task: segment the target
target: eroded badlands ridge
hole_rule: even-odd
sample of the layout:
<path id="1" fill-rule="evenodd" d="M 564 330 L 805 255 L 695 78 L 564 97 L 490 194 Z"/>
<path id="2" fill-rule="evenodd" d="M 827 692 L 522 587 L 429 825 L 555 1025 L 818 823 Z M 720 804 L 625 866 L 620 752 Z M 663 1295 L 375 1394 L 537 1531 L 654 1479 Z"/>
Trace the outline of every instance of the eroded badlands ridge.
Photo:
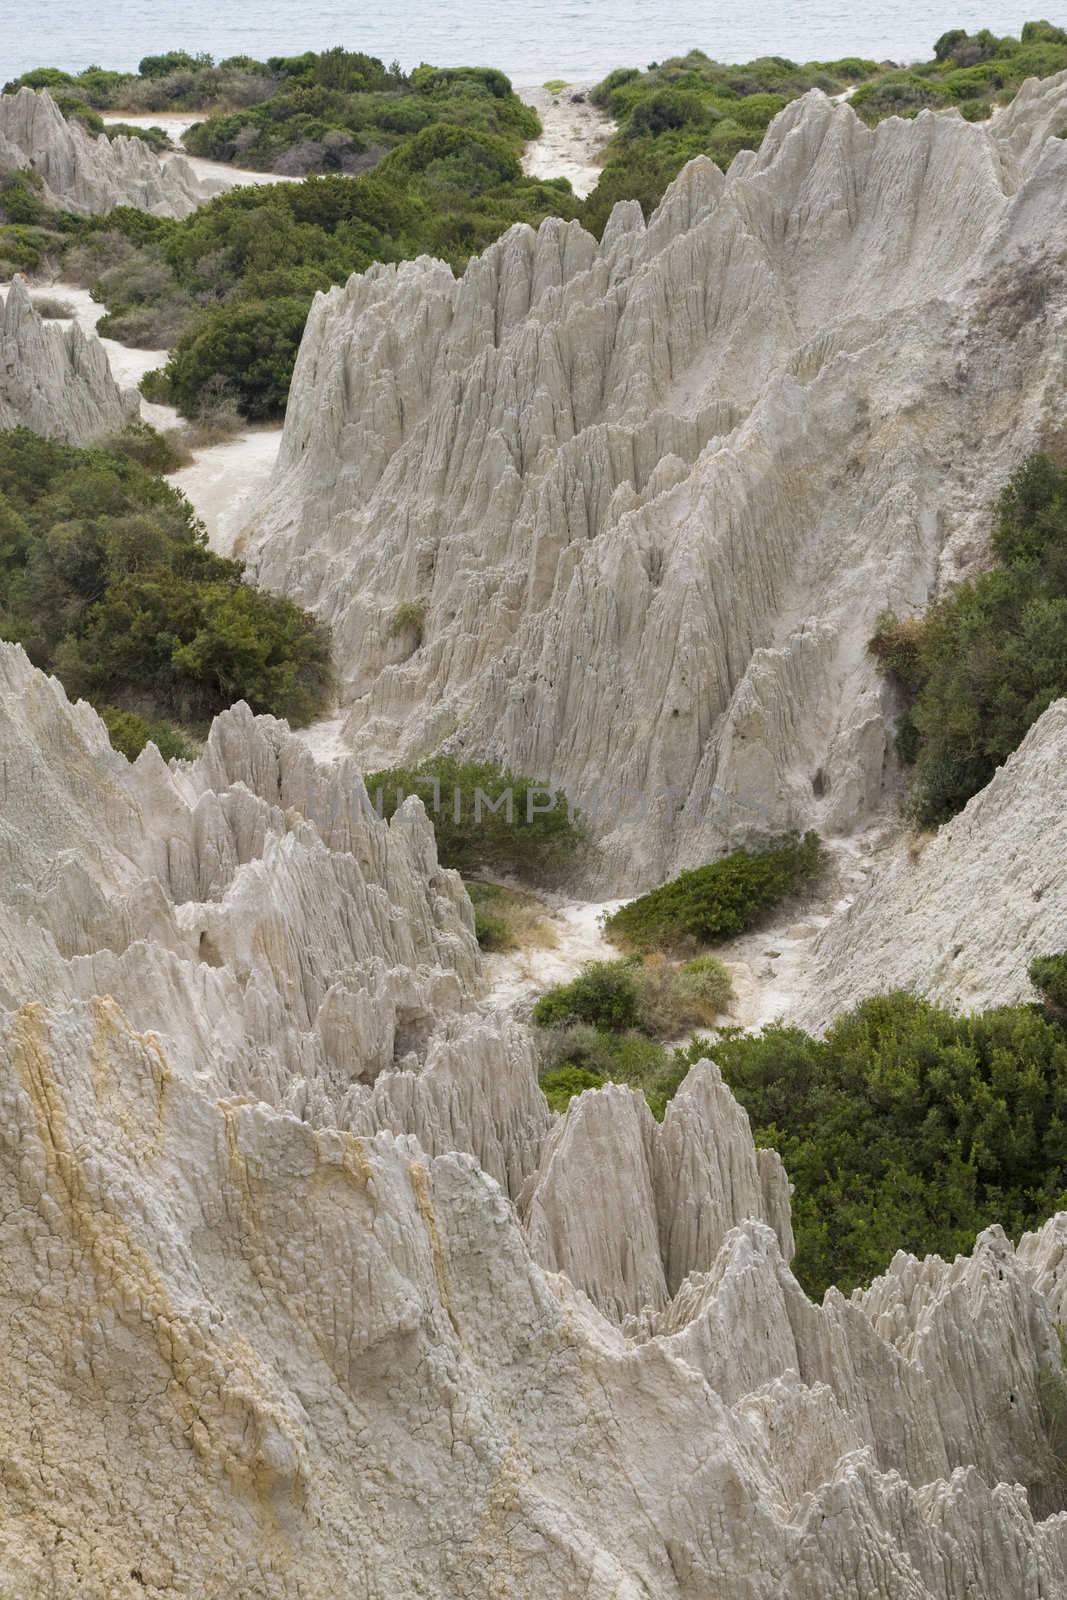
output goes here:
<path id="1" fill-rule="evenodd" d="M 0 307 L 0 428 L 28 427 L 35 432 L 80 445 L 118 431 L 139 416 L 139 398 L 134 390 L 121 391 L 113 378 L 104 347 L 96 337 L 86 335 L 74 321 L 65 326 L 44 323 L 34 307 L 21 276 L 15 276 Z"/>
<path id="2" fill-rule="evenodd" d="M 121 135 L 113 139 L 93 135 L 76 122 L 68 122 L 47 92 L 22 87 L 14 95 L 0 95 L 0 170 L 32 167 L 44 181 L 43 195 L 52 205 L 90 215 L 104 214 L 119 206 L 131 206 L 160 216 L 184 217 L 228 184 L 199 178 L 188 161 L 179 156 L 164 164 L 142 139 Z"/>
<path id="3" fill-rule="evenodd" d="M 321 614 L 334 626 L 351 747 L 370 765 L 445 749 L 501 759 L 520 771 L 561 782 L 589 814 L 602 847 L 589 882 L 633 891 L 735 843 L 791 824 L 848 830 L 880 800 L 888 762 L 887 704 L 865 648 L 878 612 L 890 605 L 905 615 L 987 550 L 989 502 L 1011 470 L 1059 424 L 1065 391 L 1060 346 L 1067 291 L 1061 247 L 1067 188 L 1067 75 L 1029 84 L 991 124 L 932 114 L 869 128 L 815 91 L 786 107 L 756 153 L 738 156 L 726 177 L 704 159 L 685 168 L 646 228 L 636 203 L 617 206 L 600 245 L 575 223 L 514 228 L 456 280 L 441 262 L 376 267 L 316 300 L 303 338 L 273 492 L 248 541 L 253 573 Z M 393 624 L 399 603 L 426 602 L 421 637 Z"/>
<path id="4" fill-rule="evenodd" d="M 437 868 L 429 826 L 414 800 L 388 826 L 367 814 L 352 764 L 320 769 L 283 725 L 237 708 L 217 720 L 200 761 L 166 768 L 151 746 L 132 767 L 112 751 L 96 715 L 0 644 L 0 1326 L 6 1373 L 0 1405 L 0 1589 L 30 1600 L 328 1596 L 628 1600 L 828 1600 L 992 1600 L 1067 1597 L 1067 1523 L 1047 1397 L 1060 1369 L 1051 1311 L 1064 1297 L 1063 1217 L 1013 1250 L 996 1228 L 955 1265 L 902 1257 L 866 1292 L 812 1306 L 792 1279 L 786 1181 L 707 1062 L 696 1066 L 657 1127 L 638 1098 L 616 1086 L 581 1096 L 559 1120 L 538 1094 L 526 1030 L 484 1008 L 469 908 L 457 878 Z"/>

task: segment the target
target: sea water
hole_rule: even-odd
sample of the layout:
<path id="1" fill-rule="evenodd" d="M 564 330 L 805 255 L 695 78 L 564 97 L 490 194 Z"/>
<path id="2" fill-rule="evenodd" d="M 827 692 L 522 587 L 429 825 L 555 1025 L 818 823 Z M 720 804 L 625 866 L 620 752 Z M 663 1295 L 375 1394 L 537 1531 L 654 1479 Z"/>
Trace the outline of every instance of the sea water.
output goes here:
<path id="1" fill-rule="evenodd" d="M 106 0 L 0 0 L 0 84 L 39 64 L 78 70 L 93 63 L 130 70 L 147 54 L 178 48 L 208 52 L 218 59 L 245 53 L 260 59 L 341 44 L 411 68 L 423 60 L 439 65 L 478 64 L 501 67 L 522 87 L 554 78 L 596 79 L 615 66 L 642 66 L 695 47 L 722 61 L 741 61 L 772 53 L 804 62 L 857 54 L 878 60 L 906 61 L 930 57 L 935 39 L 950 27 L 991 28 L 996 34 L 1015 33 L 1035 11 L 1035 0 L 888 0 L 860 7 L 848 0 L 587 0 L 462 0 L 456 5 L 433 0 L 369 0 L 356 6 L 301 0 Z M 1051 22 L 1066 20 L 1054 10 Z"/>

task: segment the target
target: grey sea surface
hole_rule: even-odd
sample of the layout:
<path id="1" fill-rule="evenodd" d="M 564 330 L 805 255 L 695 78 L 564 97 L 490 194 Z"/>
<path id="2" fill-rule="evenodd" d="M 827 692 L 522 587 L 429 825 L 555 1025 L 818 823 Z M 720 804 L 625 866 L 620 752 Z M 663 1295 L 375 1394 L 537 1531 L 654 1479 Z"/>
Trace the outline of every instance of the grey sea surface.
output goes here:
<path id="1" fill-rule="evenodd" d="M 341 44 L 411 68 L 419 63 L 495 65 L 509 73 L 516 84 L 527 87 L 551 78 L 590 79 L 616 66 L 640 66 L 695 47 L 722 61 L 741 61 L 772 53 L 803 62 L 853 55 L 904 61 L 930 57 L 935 39 L 952 26 L 1016 33 L 1035 12 L 1034 0 L 891 0 L 859 7 L 847 0 L 668 0 L 460 0 L 459 4 L 428 0 L 353 5 L 277 0 L 114 0 L 102 5 L 83 0 L 40 0 L 16 10 L 16 0 L 0 0 L 0 84 L 39 64 L 77 71 L 91 64 L 131 70 L 144 55 L 177 48 L 210 52 L 217 60 L 240 53 L 264 58 Z"/>

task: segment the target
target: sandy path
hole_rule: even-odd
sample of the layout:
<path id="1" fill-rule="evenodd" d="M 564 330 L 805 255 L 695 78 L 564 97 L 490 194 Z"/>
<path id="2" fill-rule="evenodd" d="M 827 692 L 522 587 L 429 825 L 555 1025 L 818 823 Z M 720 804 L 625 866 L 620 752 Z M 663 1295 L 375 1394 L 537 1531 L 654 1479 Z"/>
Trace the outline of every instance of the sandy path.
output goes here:
<path id="1" fill-rule="evenodd" d="M 186 494 L 206 527 L 212 548 L 222 555 L 233 555 L 237 535 L 249 520 L 260 496 L 264 494 L 280 446 L 281 427 L 250 427 L 221 443 L 194 450 L 192 464 L 171 475 L 171 481 Z M 135 388 L 145 373 L 165 363 L 167 351 L 138 349 L 101 337 L 113 375 L 122 388 Z M 86 289 L 60 282 L 48 285 L 29 285 L 31 299 L 49 298 L 66 302 L 74 311 L 74 319 L 86 333 L 94 334 L 106 307 L 94 301 Z M 178 427 L 182 420 L 174 408 L 150 403 L 142 397 L 140 402 L 142 419 L 161 431 Z M 0 285 L 0 301 L 7 289 Z"/>
<path id="2" fill-rule="evenodd" d="M 586 97 L 592 83 L 572 83 L 557 94 L 543 87 L 517 89 L 520 98 L 537 110 L 543 125 L 543 134 L 528 145 L 523 157 L 523 169 L 529 176 L 541 178 L 568 177 L 576 195 L 583 197 L 594 189 L 600 177 L 599 157 L 615 126 L 608 117 L 587 101 Z"/>
<path id="3" fill-rule="evenodd" d="M 714 950 L 730 974 L 735 996 L 724 1021 L 753 1032 L 776 1020 L 790 1021 L 800 1004 L 807 999 L 815 940 L 820 930 L 848 907 L 869 877 L 872 856 L 885 842 L 885 826 L 878 825 L 852 838 L 826 841 L 831 860 L 820 892 L 798 912 L 795 905 L 760 930 L 724 944 Z M 626 901 L 572 902 L 546 897 L 557 942 L 555 948 L 527 950 L 484 958 L 491 1005 L 523 1010 L 549 987 L 572 980 L 585 962 L 617 959 L 621 953 L 603 937 L 601 920 Z"/>
<path id="4" fill-rule="evenodd" d="M 529 1004 L 551 986 L 570 981 L 585 962 L 616 959 L 618 951 L 605 940 L 601 927 L 602 918 L 624 902 L 617 900 L 602 902 L 571 902 L 545 897 L 550 913 L 547 920 L 557 940 L 555 947 L 531 949 L 484 957 L 484 966 L 490 989 L 490 1004 L 501 1007 L 515 1007 Z"/>

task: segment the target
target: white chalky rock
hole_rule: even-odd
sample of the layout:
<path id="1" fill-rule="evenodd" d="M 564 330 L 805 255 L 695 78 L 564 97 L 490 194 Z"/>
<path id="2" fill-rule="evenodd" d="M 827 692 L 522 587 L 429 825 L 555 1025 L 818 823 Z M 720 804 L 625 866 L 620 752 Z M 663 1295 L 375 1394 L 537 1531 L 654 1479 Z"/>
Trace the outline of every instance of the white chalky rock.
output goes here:
<path id="1" fill-rule="evenodd" d="M 34 307 L 21 276 L 15 276 L 0 307 L 0 429 L 26 427 L 40 434 L 78 445 L 118 432 L 140 415 L 137 392 L 120 390 L 112 375 L 104 347 L 96 337 L 86 335 L 75 322 L 66 326 L 44 323 Z"/>
<path id="2" fill-rule="evenodd" d="M 591 888 L 636 891 L 742 841 L 795 825 L 847 831 L 872 811 L 892 770 L 889 699 L 866 649 L 878 612 L 915 610 L 988 550 L 989 504 L 1009 472 L 1061 424 L 1065 395 L 1062 349 L 1067 287 L 1056 244 L 1067 214 L 1067 74 L 1027 85 L 989 124 L 929 113 L 872 128 L 813 90 L 774 120 L 759 151 L 740 154 L 725 177 L 703 157 L 684 168 L 646 228 L 635 202 L 617 206 L 600 244 L 573 222 L 514 227 L 456 279 L 436 260 L 375 267 L 316 299 L 302 340 L 272 492 L 248 533 L 247 552 L 258 580 L 307 604 L 333 627 L 349 745 L 370 766 L 446 751 L 504 761 L 518 772 L 559 782 L 585 811 L 600 848 L 586 874 Z M 418 599 L 427 608 L 420 632 L 396 627 L 397 606 Z"/>
<path id="3" fill-rule="evenodd" d="M 43 180 L 42 196 L 49 204 L 85 215 L 102 215 L 120 206 L 129 206 L 160 216 L 182 218 L 228 186 L 225 182 L 200 178 L 186 159 L 177 156 L 164 164 L 144 140 L 130 136 L 94 135 L 77 122 L 67 120 L 47 92 L 22 87 L 13 94 L 0 95 L 0 171 L 32 168 Z"/>
<path id="4" fill-rule="evenodd" d="M 818 1028 L 865 997 L 904 987 L 955 1009 L 975 1010 L 1037 998 L 1026 973 L 1032 957 L 1059 952 L 1067 941 L 1067 700 L 1061 699 L 1046 710 L 988 785 L 930 839 L 900 839 L 875 866 L 854 904 L 832 919 L 815 944 L 805 996 L 795 1015 L 803 1025 Z"/>

